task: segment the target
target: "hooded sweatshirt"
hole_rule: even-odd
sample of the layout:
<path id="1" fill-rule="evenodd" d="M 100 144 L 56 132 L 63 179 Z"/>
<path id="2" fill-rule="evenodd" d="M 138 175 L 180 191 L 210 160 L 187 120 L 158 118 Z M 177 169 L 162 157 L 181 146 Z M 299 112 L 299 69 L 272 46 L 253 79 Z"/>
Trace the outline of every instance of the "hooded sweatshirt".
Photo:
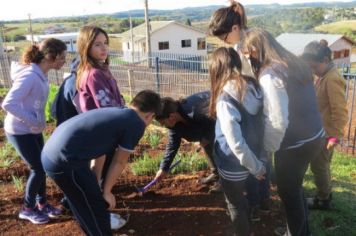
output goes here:
<path id="1" fill-rule="evenodd" d="M 49 86 L 47 77 L 39 67 L 37 64 L 32 63 L 29 65 L 21 65 L 17 63 L 12 64 L 11 75 L 13 82 L 12 88 L 10 90 L 7 94 L 2 104 L 2 107 L 7 113 L 4 123 L 4 128 L 7 133 L 15 135 L 32 134 L 38 134 L 42 132 L 45 127 L 45 107 L 48 96 Z"/>
<path id="2" fill-rule="evenodd" d="M 262 109 L 263 101 L 261 91 L 256 89 L 252 83 L 248 83 L 247 90 L 242 102 L 238 102 L 238 92 L 234 85 L 235 81 L 229 81 L 224 87 L 221 95 L 219 96 L 216 107 L 217 119 L 215 132 L 216 136 L 214 148 L 215 153 L 214 157 L 220 176 L 226 180 L 235 181 L 241 181 L 247 178 L 250 173 L 257 176 L 263 173 L 265 169 L 260 159 L 263 152 L 263 124 Z"/>

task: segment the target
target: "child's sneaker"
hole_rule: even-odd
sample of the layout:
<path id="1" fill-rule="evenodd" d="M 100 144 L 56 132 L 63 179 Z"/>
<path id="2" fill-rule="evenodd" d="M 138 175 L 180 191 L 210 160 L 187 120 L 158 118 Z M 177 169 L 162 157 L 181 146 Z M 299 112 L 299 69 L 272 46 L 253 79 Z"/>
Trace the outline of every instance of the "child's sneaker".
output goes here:
<path id="1" fill-rule="evenodd" d="M 116 230 L 122 228 L 127 222 L 126 220 L 122 218 L 119 214 L 110 213 L 110 218 L 111 228 L 112 230 Z"/>
<path id="2" fill-rule="evenodd" d="M 40 206 L 38 203 L 38 209 L 45 214 L 47 214 L 49 218 L 55 218 L 59 217 L 62 213 L 62 210 L 58 208 L 56 208 L 47 203 L 43 206 Z"/>
<path id="3" fill-rule="evenodd" d="M 39 210 L 38 209 L 36 206 L 34 209 L 32 209 L 22 208 L 19 214 L 19 218 L 31 221 L 34 224 L 44 224 L 49 222 L 49 218 L 48 215 L 45 214 Z"/>

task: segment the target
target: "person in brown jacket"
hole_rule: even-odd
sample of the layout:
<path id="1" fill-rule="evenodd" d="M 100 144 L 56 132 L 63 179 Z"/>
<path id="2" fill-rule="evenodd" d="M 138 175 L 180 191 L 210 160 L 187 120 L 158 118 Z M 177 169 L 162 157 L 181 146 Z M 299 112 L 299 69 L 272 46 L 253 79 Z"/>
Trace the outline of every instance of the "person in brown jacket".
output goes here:
<path id="1" fill-rule="evenodd" d="M 308 44 L 304 49 L 302 57 L 310 66 L 317 78 L 315 81 L 315 85 L 318 107 L 322 117 L 323 124 L 326 134 L 326 142 L 320 155 L 311 162 L 310 166 L 314 176 L 316 188 L 316 194 L 314 198 L 307 199 L 308 207 L 311 209 L 317 209 L 326 210 L 330 208 L 330 202 L 332 198 L 331 187 L 331 179 L 330 166 L 334 148 L 339 142 L 343 135 L 345 125 L 346 125 L 348 118 L 347 106 L 345 98 L 346 84 L 336 67 L 332 61 L 331 54 L 332 52 L 323 39 L 321 42 L 314 41 Z"/>

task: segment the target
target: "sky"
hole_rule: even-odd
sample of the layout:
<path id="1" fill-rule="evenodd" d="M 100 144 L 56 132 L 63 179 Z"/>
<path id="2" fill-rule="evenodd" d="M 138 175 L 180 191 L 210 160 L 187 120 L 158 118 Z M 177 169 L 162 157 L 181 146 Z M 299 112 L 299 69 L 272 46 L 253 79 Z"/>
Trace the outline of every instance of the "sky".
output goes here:
<path id="1" fill-rule="evenodd" d="M 76 16 L 90 14 L 104 14 L 130 10 L 135 9 L 143 9 L 144 5 L 142 0 L 7 0 L 5 5 L 3 2 L 0 11 L 0 21 L 6 20 L 4 21 L 23 19 L 28 19 L 28 15 L 30 14 L 32 18 L 43 18 L 65 16 Z M 228 5 L 228 0 L 148 0 L 149 9 L 175 9 L 187 7 L 192 7 L 214 5 Z M 336 0 L 282 0 L 240 0 L 241 3 L 245 5 L 254 4 L 267 4 L 274 3 L 285 4 L 311 2 L 332 2 Z M 342 1 L 346 3 L 350 1 Z"/>

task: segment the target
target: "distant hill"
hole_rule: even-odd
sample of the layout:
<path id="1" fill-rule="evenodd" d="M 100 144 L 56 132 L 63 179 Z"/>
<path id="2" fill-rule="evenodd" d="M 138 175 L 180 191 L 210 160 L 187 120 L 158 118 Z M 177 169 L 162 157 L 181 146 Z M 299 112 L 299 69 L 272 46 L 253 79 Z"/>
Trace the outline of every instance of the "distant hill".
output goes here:
<path id="1" fill-rule="evenodd" d="M 208 19 L 216 9 L 217 9 L 223 6 L 220 6 L 215 5 L 213 6 L 195 7 L 179 9 L 169 10 L 159 10 L 149 9 L 149 14 L 151 18 L 159 17 L 160 18 L 165 18 L 168 20 L 181 20 L 188 19 L 196 21 L 200 21 L 204 19 Z M 130 13 L 132 17 L 141 18 L 139 17 L 144 17 L 144 12 L 141 8 L 140 10 L 133 10 L 129 12 L 128 11 L 115 13 L 111 14 L 111 16 L 119 18 L 128 18 Z"/>
<path id="2" fill-rule="evenodd" d="M 315 31 L 320 32 L 334 34 L 343 34 L 350 37 L 354 37 L 354 31 L 356 34 L 356 20 L 351 20 L 347 21 L 341 21 L 335 22 L 328 24 L 323 24 L 316 27 L 315 26 Z"/>
<path id="3" fill-rule="evenodd" d="M 161 10 L 149 9 L 149 13 L 151 18 L 163 18 L 169 20 L 178 20 L 182 21 L 188 18 L 193 21 L 203 21 L 209 19 L 214 11 L 219 8 L 224 6 L 222 5 L 210 5 L 212 6 L 196 7 L 192 7 L 179 9 L 169 10 Z M 356 1 L 346 2 L 324 2 L 304 3 L 284 5 L 276 4 L 257 4 L 245 5 L 246 10 L 248 15 L 260 15 L 272 10 L 277 10 L 295 8 L 349 8 L 356 7 Z M 130 12 L 132 17 L 143 18 L 144 16 L 144 12 L 141 8 L 140 10 L 136 10 L 120 12 L 111 14 L 111 16 L 119 18 L 125 18 L 129 17 Z"/>

